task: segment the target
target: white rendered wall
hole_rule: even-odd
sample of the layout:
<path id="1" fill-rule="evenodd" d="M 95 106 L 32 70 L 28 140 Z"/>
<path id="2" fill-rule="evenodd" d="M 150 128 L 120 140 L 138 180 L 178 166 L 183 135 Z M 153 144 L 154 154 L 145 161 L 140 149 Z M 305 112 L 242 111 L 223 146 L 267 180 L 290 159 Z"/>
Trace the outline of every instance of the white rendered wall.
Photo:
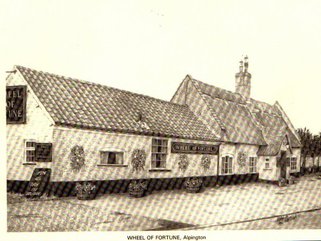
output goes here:
<path id="1" fill-rule="evenodd" d="M 276 166 L 276 156 L 260 156 L 259 158 L 258 165 L 259 175 L 259 179 L 273 181 L 277 181 L 279 177 L 277 175 L 279 172 L 278 168 Z M 266 158 L 269 158 L 270 167 L 269 168 L 265 168 L 265 164 Z"/>
<path id="2" fill-rule="evenodd" d="M 35 96 L 29 86 L 27 86 L 26 120 L 26 124 L 6 124 L 7 144 L 7 180 L 23 180 L 27 181 L 30 180 L 34 168 L 51 167 L 53 163 L 38 163 L 35 165 L 23 165 L 25 162 L 25 139 L 32 139 L 38 142 L 52 142 L 53 124 L 49 116 Z M 19 71 L 7 77 L 6 86 L 27 85 L 26 81 L 20 76 Z"/>
<path id="3" fill-rule="evenodd" d="M 180 154 L 171 153 L 170 149 L 171 141 L 178 141 L 192 143 L 217 144 L 212 142 L 207 142 L 178 139 L 164 138 L 168 140 L 168 152 L 166 165 L 166 169 L 171 170 L 168 172 L 150 172 L 151 166 L 151 149 L 153 137 L 138 135 L 113 133 L 107 132 L 61 127 L 54 128 L 54 147 L 53 160 L 52 181 L 69 181 L 92 180 L 114 180 L 125 179 L 148 178 L 162 178 L 194 176 L 212 176 L 216 175 L 217 165 L 217 155 L 211 155 L 211 166 L 209 170 L 205 171 L 200 166 L 202 154 L 187 154 L 189 162 L 189 168 L 183 173 L 178 167 L 178 158 Z M 99 166 L 100 162 L 100 150 L 120 150 L 124 152 L 124 164 L 129 166 Z M 74 145 L 79 145 L 83 147 L 85 152 L 85 166 L 78 172 L 71 169 L 69 156 L 71 149 Z M 132 171 L 131 158 L 132 154 L 135 149 L 144 149 L 147 155 L 144 170 L 137 173 Z"/>

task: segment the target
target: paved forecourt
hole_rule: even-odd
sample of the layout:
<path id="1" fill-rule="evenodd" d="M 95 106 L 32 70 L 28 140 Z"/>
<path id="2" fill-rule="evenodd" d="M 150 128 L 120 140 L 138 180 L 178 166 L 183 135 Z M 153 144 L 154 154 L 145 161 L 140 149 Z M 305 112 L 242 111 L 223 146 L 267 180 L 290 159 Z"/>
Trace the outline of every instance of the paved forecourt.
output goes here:
<path id="1" fill-rule="evenodd" d="M 224 186 L 213 188 L 208 188 L 202 193 L 187 193 L 183 190 L 163 191 L 155 192 L 148 196 L 138 199 L 129 197 L 127 194 L 107 194 L 99 197 L 95 200 L 85 201 L 80 201 L 76 199 L 71 199 L 68 201 L 80 203 L 98 208 L 100 207 L 105 211 L 115 212 L 115 211 L 128 214 L 142 216 L 155 219 L 162 219 L 196 225 L 212 225 L 253 219 L 278 215 L 321 207 L 321 180 L 314 176 L 306 176 L 300 178 L 298 183 L 285 187 L 280 187 L 271 184 L 257 183 L 249 183 L 237 185 Z"/>

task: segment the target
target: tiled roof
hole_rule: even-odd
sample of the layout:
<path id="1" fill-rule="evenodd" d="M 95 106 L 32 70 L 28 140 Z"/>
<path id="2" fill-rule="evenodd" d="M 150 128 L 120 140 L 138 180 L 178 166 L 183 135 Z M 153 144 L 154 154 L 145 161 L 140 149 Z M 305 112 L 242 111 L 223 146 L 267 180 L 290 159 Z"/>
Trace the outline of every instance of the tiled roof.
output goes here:
<path id="1" fill-rule="evenodd" d="M 266 143 L 263 136 L 262 132 L 258 126 L 254 121 L 250 111 L 246 104 L 246 101 L 244 97 L 238 94 L 222 89 L 206 84 L 197 80 L 193 79 L 192 81 L 198 90 L 202 93 L 203 97 L 206 102 L 211 108 L 213 112 L 214 117 L 218 122 L 222 124 L 225 130 L 225 135 L 222 136 L 222 141 L 225 141 L 237 143 L 244 143 L 248 144 L 265 145 Z"/>
<path id="2" fill-rule="evenodd" d="M 262 156 L 274 156 L 278 154 L 280 150 L 282 143 L 282 139 L 283 141 L 284 135 L 283 138 L 279 137 L 274 137 L 274 142 L 271 143 L 265 146 L 260 146 L 259 151 L 258 149 L 257 155 Z"/>
<path id="3" fill-rule="evenodd" d="M 213 141 L 218 139 L 193 113 L 187 106 L 180 105 L 150 97 L 114 88 L 57 75 L 44 72 L 38 71 L 20 66 L 15 66 L 30 86 L 56 124 L 59 125 L 119 132 L 172 137 Z"/>
<path id="4" fill-rule="evenodd" d="M 270 155 L 276 155 L 280 149 L 282 142 L 286 134 L 290 141 L 292 147 L 300 147 L 300 143 L 292 132 L 291 132 L 278 109 L 275 105 L 270 105 L 266 103 L 250 99 L 249 105 L 251 110 L 253 114 L 254 119 L 261 125 L 264 135 L 265 139 L 268 144 L 266 147 L 262 146 L 259 150 L 258 155 L 262 155 L 266 156 Z"/>
<path id="5" fill-rule="evenodd" d="M 298 140 L 288 127 L 279 110 L 276 106 L 252 99 L 247 99 L 240 94 L 225 90 L 202 82 L 194 79 L 191 80 L 213 112 L 213 116 L 221 126 L 225 127 L 225 134 L 223 137 L 222 141 L 226 141 L 238 143 L 243 143 L 261 145 L 258 154 L 261 155 L 276 155 L 280 148 L 284 137 L 287 134 L 293 147 L 300 147 L 300 144 Z"/>

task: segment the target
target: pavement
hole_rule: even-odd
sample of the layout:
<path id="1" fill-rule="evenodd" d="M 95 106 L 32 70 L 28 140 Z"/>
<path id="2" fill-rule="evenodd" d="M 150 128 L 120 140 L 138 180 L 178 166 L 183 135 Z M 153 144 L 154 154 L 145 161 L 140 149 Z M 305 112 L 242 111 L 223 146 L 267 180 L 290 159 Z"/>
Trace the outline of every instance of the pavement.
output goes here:
<path id="1" fill-rule="evenodd" d="M 183 190 L 159 191 L 153 193 L 143 198 L 133 198 L 128 196 L 128 194 L 107 194 L 97 197 L 95 200 L 81 201 L 74 198 L 65 200 L 73 204 L 79 204 L 86 205 L 100 209 L 106 212 L 120 213 L 126 215 L 130 215 L 138 217 L 144 217 L 153 220 L 163 220 L 188 226 L 192 226 L 202 227 L 263 218 L 313 209 L 321 208 L 321 178 L 316 175 L 299 177 L 297 184 L 284 187 L 279 187 L 273 184 L 259 183 L 248 183 L 210 188 L 206 188 L 204 192 L 200 193 L 187 193 Z M 97 227 L 100 231 L 103 227 Z"/>

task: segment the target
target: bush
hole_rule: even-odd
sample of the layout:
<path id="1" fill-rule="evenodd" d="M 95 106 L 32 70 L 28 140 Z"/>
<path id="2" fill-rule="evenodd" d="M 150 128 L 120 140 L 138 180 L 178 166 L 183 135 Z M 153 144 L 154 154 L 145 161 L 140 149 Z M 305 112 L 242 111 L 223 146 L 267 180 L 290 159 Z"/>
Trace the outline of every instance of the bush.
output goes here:
<path id="1" fill-rule="evenodd" d="M 96 185 L 95 185 L 91 183 L 78 183 L 76 184 L 76 188 L 77 198 L 80 200 L 91 200 L 95 198 L 95 195 Z"/>
<path id="2" fill-rule="evenodd" d="M 143 197 L 145 193 L 145 190 L 147 190 L 147 183 L 145 181 L 141 181 L 135 180 L 136 181 L 131 181 L 128 188 L 129 194 L 130 196 L 138 198 L 141 197 Z"/>
<path id="3" fill-rule="evenodd" d="M 203 186 L 203 182 L 202 178 L 196 177 L 190 177 L 192 178 L 188 178 L 184 183 L 184 186 L 187 192 L 194 193 L 200 192 Z"/>

